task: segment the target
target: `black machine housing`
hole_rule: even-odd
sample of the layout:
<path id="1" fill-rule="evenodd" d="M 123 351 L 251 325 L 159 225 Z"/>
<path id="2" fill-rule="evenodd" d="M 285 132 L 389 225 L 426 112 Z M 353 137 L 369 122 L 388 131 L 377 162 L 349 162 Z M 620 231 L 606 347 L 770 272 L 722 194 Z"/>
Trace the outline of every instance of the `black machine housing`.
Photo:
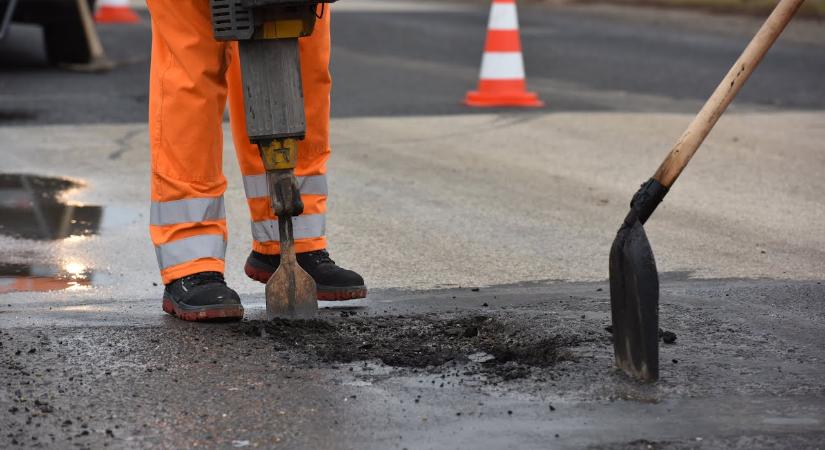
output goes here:
<path id="1" fill-rule="evenodd" d="M 304 8 L 309 8 L 314 11 L 317 5 L 323 3 L 332 3 L 337 0 L 210 0 L 214 36 L 216 40 L 224 41 L 253 39 L 255 27 L 260 25 L 267 14 L 267 10 L 276 9 L 283 11 L 298 11 Z"/>

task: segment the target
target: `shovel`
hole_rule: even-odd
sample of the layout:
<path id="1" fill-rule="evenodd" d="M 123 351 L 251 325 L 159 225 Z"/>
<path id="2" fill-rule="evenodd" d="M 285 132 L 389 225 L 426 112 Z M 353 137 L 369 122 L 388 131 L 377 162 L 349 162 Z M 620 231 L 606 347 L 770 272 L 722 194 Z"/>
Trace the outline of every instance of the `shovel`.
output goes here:
<path id="1" fill-rule="evenodd" d="M 659 375 L 658 358 L 658 316 L 659 282 L 653 253 L 643 226 L 681 173 L 720 117 L 789 22 L 804 0 L 781 0 L 667 156 L 652 178 L 642 185 L 631 201 L 631 208 L 616 236 L 611 248 L 609 264 L 612 325 L 616 365 L 629 375 L 642 381 L 656 381 Z"/>
<path id="2" fill-rule="evenodd" d="M 265 291 L 267 316 L 269 320 L 279 317 L 293 319 L 309 319 L 317 316 L 318 305 L 317 301 L 316 284 L 313 278 L 301 268 L 297 261 L 294 245 L 294 238 L 292 217 L 303 213 L 303 205 L 295 176 L 292 169 L 267 171 L 267 181 L 269 185 L 271 206 L 278 218 L 280 249 L 280 264 L 266 284 Z"/>

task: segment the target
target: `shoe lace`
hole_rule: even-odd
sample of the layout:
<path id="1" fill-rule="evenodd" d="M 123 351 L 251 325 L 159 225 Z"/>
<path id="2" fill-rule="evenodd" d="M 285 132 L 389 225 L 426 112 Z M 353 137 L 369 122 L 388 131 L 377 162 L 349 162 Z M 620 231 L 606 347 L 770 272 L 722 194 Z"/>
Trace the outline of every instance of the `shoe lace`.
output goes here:
<path id="1" fill-rule="evenodd" d="M 210 284 L 219 283 L 225 285 L 226 283 L 223 276 L 220 272 L 201 272 L 187 277 L 187 284 L 193 287 L 198 286 Z"/>
<path id="2" fill-rule="evenodd" d="M 329 264 L 335 264 L 334 260 L 332 260 L 328 252 L 324 249 L 313 252 L 306 253 L 311 257 L 316 265 Z"/>

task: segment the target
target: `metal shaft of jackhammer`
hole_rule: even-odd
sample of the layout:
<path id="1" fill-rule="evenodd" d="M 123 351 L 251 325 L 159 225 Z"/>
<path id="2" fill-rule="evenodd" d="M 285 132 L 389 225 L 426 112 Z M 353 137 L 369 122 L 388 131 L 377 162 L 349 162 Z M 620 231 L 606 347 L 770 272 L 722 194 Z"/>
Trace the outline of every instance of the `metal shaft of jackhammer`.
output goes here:
<path id="1" fill-rule="evenodd" d="M 303 212 L 303 203 L 300 196 L 300 191 L 293 170 L 287 169 L 267 172 L 267 177 L 271 208 L 278 218 L 280 244 L 282 257 L 291 260 L 295 258 L 293 226 L 292 217 L 299 215 Z"/>

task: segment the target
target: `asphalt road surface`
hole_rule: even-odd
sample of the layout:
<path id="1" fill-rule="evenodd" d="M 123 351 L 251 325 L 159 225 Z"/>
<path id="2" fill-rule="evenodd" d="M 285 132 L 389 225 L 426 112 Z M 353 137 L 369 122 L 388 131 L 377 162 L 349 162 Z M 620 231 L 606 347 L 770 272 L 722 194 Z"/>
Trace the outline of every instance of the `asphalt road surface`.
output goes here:
<path id="1" fill-rule="evenodd" d="M 520 8 L 522 39 L 530 87 L 548 101 L 548 111 L 696 111 L 698 102 L 704 101 L 759 26 L 759 19 L 726 17 L 710 19 L 700 14 L 603 7 L 577 8 L 552 8 L 533 6 Z M 459 102 L 477 80 L 487 18 L 487 6 L 473 3 L 379 2 L 352 0 L 334 6 L 333 35 L 333 117 L 450 114 L 467 113 Z M 108 54 L 120 67 L 107 75 L 91 76 L 47 68 L 39 28 L 17 25 L 0 47 L 1 92 L 0 119 L 3 123 L 128 123 L 145 121 L 148 97 L 148 68 L 151 40 L 148 19 L 140 26 L 101 26 L 101 32 Z M 822 24 L 801 21 L 792 25 L 740 94 L 738 105 L 820 110 L 825 104 L 825 63 Z"/>
<path id="2" fill-rule="evenodd" d="M 822 448 L 825 441 L 825 155 L 825 26 L 799 20 L 788 29 L 646 227 L 661 271 L 661 327 L 677 337 L 661 347 L 662 380 L 652 385 L 637 384 L 613 368 L 606 255 L 631 195 L 655 168 L 758 25 L 758 19 L 645 9 L 530 5 L 520 8 L 528 83 L 549 105 L 535 111 L 467 110 L 459 101 L 476 82 L 488 6 L 479 2 L 420 2 L 345 0 L 334 7 L 333 124 L 328 231 L 333 258 L 365 275 L 371 290 L 368 300 L 322 305 L 321 322 L 265 324 L 263 286 L 246 279 L 240 269 L 249 247 L 248 224 L 237 165 L 227 154 L 229 245 L 226 280 L 241 293 L 248 317 L 241 323 L 212 325 L 184 324 L 162 313 L 154 253 L 148 239 L 148 140 L 146 122 L 149 24 L 100 27 L 104 45 L 119 67 L 107 74 L 73 73 L 46 67 L 37 29 L 17 25 L 0 45 L 0 390 L 0 448 L 143 448 L 166 447 L 247 448 L 569 449 Z M 42 216 L 15 213 L 24 182 L 36 185 Z"/>

